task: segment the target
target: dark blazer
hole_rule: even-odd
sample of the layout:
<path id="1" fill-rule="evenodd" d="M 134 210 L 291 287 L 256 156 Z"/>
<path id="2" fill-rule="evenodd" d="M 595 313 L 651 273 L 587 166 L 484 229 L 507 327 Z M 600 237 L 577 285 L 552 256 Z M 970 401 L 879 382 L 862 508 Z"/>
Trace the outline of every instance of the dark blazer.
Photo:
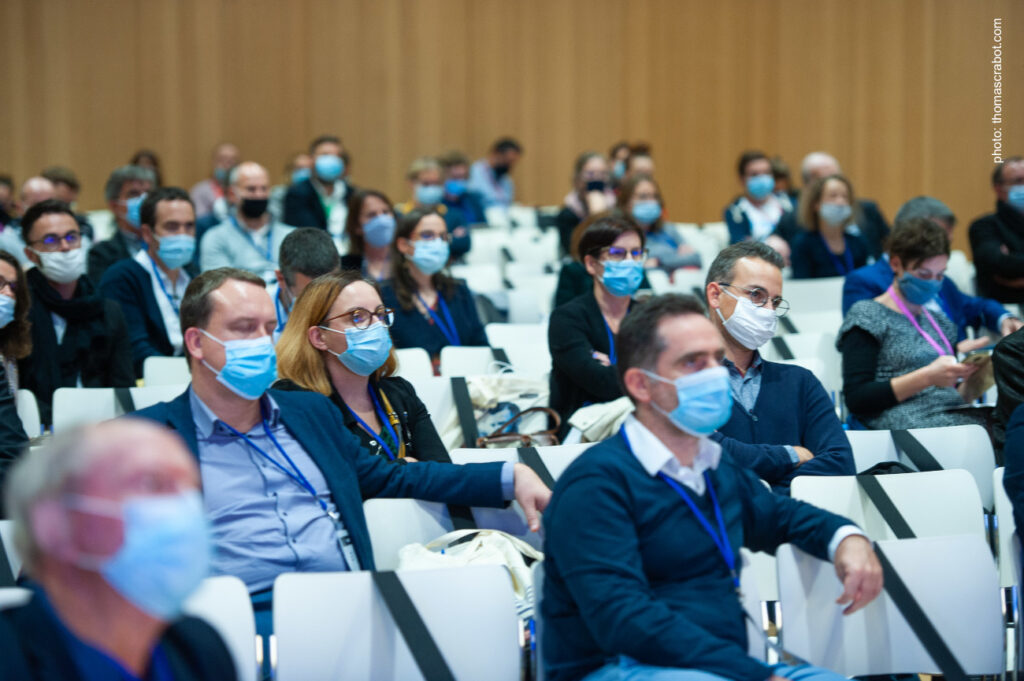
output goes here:
<path id="1" fill-rule="evenodd" d="M 995 213 L 983 216 L 974 221 L 969 228 L 969 235 L 974 262 L 976 267 L 978 294 L 1003 302 L 1024 303 L 1024 288 L 1012 288 L 998 283 L 995 278 L 1015 279 L 1024 277 L 1024 214 L 1006 203 L 999 200 Z"/>
<path id="2" fill-rule="evenodd" d="M 1003 454 L 1005 468 L 1003 484 L 1013 509 L 1013 514 L 1017 528 L 1024 528 L 1024 408 L 1018 406 L 1012 413 L 1006 428 L 1005 443 Z"/>
<path id="3" fill-rule="evenodd" d="M 803 279 L 842 276 L 846 273 L 838 270 L 827 246 L 818 233 L 806 231 L 796 236 L 793 243 L 791 260 L 794 279 Z M 845 234 L 846 251 L 843 255 L 834 257 L 846 267 L 846 252 L 850 253 L 853 269 L 867 265 L 868 249 L 863 239 L 857 235 Z"/>
<path id="4" fill-rule="evenodd" d="M 596 351 L 611 356 L 611 347 L 606 327 L 595 297 L 591 291 L 554 310 L 549 321 L 548 339 L 552 362 L 550 381 L 550 405 L 563 419 L 563 433 L 568 431 L 567 419 L 578 409 L 586 404 L 612 401 L 622 396 L 615 366 L 604 366 L 591 356 Z"/>
<path id="5" fill-rule="evenodd" d="M 381 292 L 383 303 L 394 311 L 395 319 L 390 331 L 395 348 L 422 347 L 433 357 L 438 356 L 443 348 L 449 344 L 441 330 L 428 318 L 419 312 L 416 308 L 404 309 L 400 304 L 392 282 L 388 281 L 382 285 Z M 445 299 L 462 346 L 487 346 L 488 344 L 483 325 L 480 321 L 473 295 L 465 283 L 459 280 L 451 295 Z"/>
<path id="6" fill-rule="evenodd" d="M 434 461 L 451 463 L 451 459 L 432 422 L 425 406 L 415 393 L 415 389 L 409 381 L 397 376 L 383 378 L 379 384 L 398 417 L 400 425 L 394 430 L 405 445 L 405 455 L 421 461 Z M 387 455 L 377 440 L 362 428 L 337 391 L 332 389 L 330 400 L 339 410 L 346 426 L 360 440 L 360 445 L 368 451 L 387 459 Z M 274 383 L 275 390 L 300 391 L 305 390 L 287 378 Z"/>
<path id="7" fill-rule="evenodd" d="M 287 225 L 297 227 L 318 227 L 322 229 L 328 229 L 328 217 L 325 211 L 319 194 L 313 184 L 313 178 L 308 178 L 290 186 L 284 196 L 282 222 Z M 345 181 L 346 189 L 343 200 L 347 201 L 352 195 L 355 190 L 354 186 Z"/>
<path id="8" fill-rule="evenodd" d="M 66 635 L 50 612 L 50 608 L 34 596 L 29 602 L 22 606 L 0 611 L 0 656 L 4 669 L 3 678 L 21 681 L 84 681 L 66 644 Z M 160 647 L 164 654 L 175 681 L 225 681 L 237 678 L 232 657 L 218 633 L 203 620 L 192 617 L 184 617 L 171 624 L 160 640 Z"/>
<path id="9" fill-rule="evenodd" d="M 453 199 L 449 196 L 445 195 L 443 202 L 446 207 L 459 210 L 464 217 L 466 224 L 470 225 L 481 224 L 486 224 L 485 212 L 482 199 L 478 192 L 467 190 L 457 199 Z"/>
<path id="10" fill-rule="evenodd" d="M 115 263 L 107 270 L 99 286 L 101 295 L 120 304 L 129 335 L 136 377 L 141 379 L 144 359 L 151 356 L 171 356 L 173 351 L 153 287 L 150 272 L 132 258 Z M 193 265 L 186 265 L 184 269 L 191 278 L 199 273 Z"/>
<path id="11" fill-rule="evenodd" d="M 730 243 L 736 243 L 750 238 L 752 233 L 752 227 L 749 217 L 740 207 L 739 202 L 743 197 L 742 195 L 737 197 L 723 209 L 723 220 L 726 224 L 730 235 Z M 784 211 L 774 229 L 773 234 L 781 237 L 792 245 L 793 240 L 802 229 L 798 227 L 794 218 L 794 211 Z"/>
<path id="12" fill-rule="evenodd" d="M 282 422 L 321 470 L 342 520 L 350 535 L 362 569 L 373 570 L 375 565 L 362 502 L 374 497 L 397 498 L 407 497 L 474 507 L 500 507 L 504 504 L 501 480 L 501 464 L 473 464 L 461 466 L 431 462 L 393 466 L 381 457 L 371 455 L 347 427 L 337 408 L 323 395 L 307 391 L 289 392 L 271 389 L 267 392 L 280 407 Z M 133 416 L 147 418 L 170 427 L 181 435 L 189 449 L 198 460 L 198 446 L 188 389 L 179 397 L 136 412 Z"/>
<path id="13" fill-rule="evenodd" d="M 1004 337 L 995 347 L 992 354 L 993 371 L 998 392 L 997 404 L 994 414 L 992 438 L 997 451 L 1002 447 L 1007 436 L 1006 431 L 1009 423 L 1018 406 L 1024 402 L 1024 328 Z M 1024 459 L 1024 450 L 1020 450 L 1021 458 Z M 1024 532 L 1024 525 L 1020 526 Z"/>
<path id="14" fill-rule="evenodd" d="M 0 518 L 4 517 L 3 489 L 7 471 L 14 462 L 28 446 L 28 437 L 24 430 L 16 408 L 15 397 L 10 388 L 6 374 L 5 364 L 0 360 Z"/>
<path id="15" fill-rule="evenodd" d="M 94 244 L 89 250 L 87 264 L 87 273 L 90 279 L 94 284 L 98 285 L 107 269 L 118 261 L 131 258 L 132 254 L 128 246 L 127 239 L 119 228 L 115 227 L 115 234 L 107 239 Z"/>

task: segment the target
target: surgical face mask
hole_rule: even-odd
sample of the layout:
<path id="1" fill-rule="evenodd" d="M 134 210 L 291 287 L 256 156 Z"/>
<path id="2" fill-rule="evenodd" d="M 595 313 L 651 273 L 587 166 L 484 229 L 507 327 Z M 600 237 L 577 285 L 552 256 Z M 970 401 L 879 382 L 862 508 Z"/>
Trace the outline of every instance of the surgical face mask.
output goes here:
<path id="1" fill-rule="evenodd" d="M 1009 187 L 1008 196 L 1007 202 L 1012 206 L 1019 211 L 1024 212 L 1024 184 L 1020 184 Z"/>
<path id="2" fill-rule="evenodd" d="M 612 170 L 613 177 L 617 179 L 621 179 L 625 174 L 626 170 L 625 161 L 623 160 L 618 160 L 614 162 Z"/>
<path id="3" fill-rule="evenodd" d="M 191 490 L 172 495 L 130 497 L 121 502 L 96 497 L 70 496 L 66 499 L 67 506 L 81 512 L 120 519 L 123 523 L 123 544 L 110 557 L 80 556 L 75 562 L 82 568 L 99 572 L 110 586 L 139 609 L 158 619 L 167 620 L 179 614 L 183 603 L 208 574 L 211 560 L 210 534 L 199 491 Z"/>
<path id="4" fill-rule="evenodd" d="M 662 210 L 661 206 L 657 200 L 640 200 L 633 203 L 632 210 L 633 216 L 641 225 L 648 226 L 656 222 L 661 216 Z"/>
<path id="5" fill-rule="evenodd" d="M 444 190 L 442 186 L 438 185 L 429 185 L 417 184 L 415 187 L 415 198 L 417 203 L 421 205 L 431 206 L 440 203 L 443 198 Z"/>
<path id="6" fill-rule="evenodd" d="M 720 366 L 702 370 L 680 377 L 673 381 L 643 369 L 645 374 L 656 380 L 675 385 L 678 404 L 671 412 L 667 412 L 652 401 L 651 406 L 660 413 L 665 416 L 679 429 L 691 435 L 698 437 L 708 436 L 730 420 L 733 401 L 728 378 L 728 369 Z"/>
<path id="7" fill-rule="evenodd" d="M 644 275 L 642 262 L 635 260 L 623 260 L 621 261 L 605 261 L 603 265 L 602 284 L 613 296 L 631 296 L 638 290 Z"/>
<path id="8" fill-rule="evenodd" d="M 86 260 L 86 250 L 80 246 L 69 251 L 43 252 L 32 249 L 41 260 L 39 267 L 45 277 L 53 282 L 64 284 L 73 282 L 80 278 L 85 272 Z"/>
<path id="9" fill-rule="evenodd" d="M 467 184 L 466 180 L 458 179 L 450 179 L 445 182 L 444 189 L 447 194 L 457 198 L 462 196 L 467 191 Z"/>
<path id="10" fill-rule="evenodd" d="M 750 177 L 746 181 L 747 192 L 755 199 L 760 200 L 768 196 L 774 189 L 774 179 L 772 175 L 768 174 L 761 174 Z"/>
<path id="11" fill-rule="evenodd" d="M 291 178 L 291 184 L 297 184 L 311 177 L 311 170 L 308 168 L 297 168 L 292 171 Z"/>
<path id="12" fill-rule="evenodd" d="M 317 177 L 325 182 L 334 182 L 341 176 L 344 170 L 344 163 L 340 156 L 331 154 L 316 156 L 314 163 Z"/>
<path id="13" fill-rule="evenodd" d="M 777 323 L 777 317 L 774 311 L 766 306 L 760 307 L 755 305 L 746 297 L 740 297 L 723 288 L 722 292 L 736 299 L 737 303 L 733 313 L 728 319 L 724 318 L 720 306 L 716 311 L 729 335 L 744 347 L 751 350 L 755 350 L 772 338 L 775 334 Z"/>
<path id="14" fill-rule="evenodd" d="M 226 186 L 229 180 L 230 176 L 230 170 L 222 167 L 216 167 L 214 170 L 214 180 L 221 185 Z"/>
<path id="15" fill-rule="evenodd" d="M 174 234 L 159 238 L 158 256 L 165 266 L 170 269 L 178 269 L 191 261 L 195 251 L 196 244 L 194 236 L 186 234 Z"/>
<path id="16" fill-rule="evenodd" d="M 604 192 L 606 188 L 606 183 L 604 180 L 596 179 L 594 180 L 589 180 L 585 182 L 585 191 L 588 193 L 596 191 L 599 192 Z"/>
<path id="17" fill-rule="evenodd" d="M 260 217 L 266 213 L 268 208 L 269 200 L 265 198 L 261 199 L 255 198 L 242 198 L 239 204 L 239 211 L 246 219 L 255 219 Z"/>
<path id="18" fill-rule="evenodd" d="M 138 196 L 127 199 L 125 202 L 126 209 L 125 220 L 138 230 L 141 225 L 141 206 L 146 197 L 145 193 Z"/>
<path id="19" fill-rule="evenodd" d="M 852 209 L 849 205 L 830 203 L 822 203 L 819 208 L 819 216 L 827 223 L 834 226 L 839 226 L 849 219 L 852 213 Z"/>
<path id="20" fill-rule="evenodd" d="M 259 338 L 222 341 L 210 334 L 206 330 L 200 329 L 202 333 L 225 348 L 225 364 L 219 372 L 203 360 L 202 364 L 215 373 L 219 382 L 240 397 L 250 400 L 259 399 L 276 379 L 276 356 L 271 336 L 264 336 Z"/>
<path id="21" fill-rule="evenodd" d="M 369 245 L 376 247 L 382 247 L 390 244 L 394 237 L 396 222 L 394 216 L 388 213 L 377 214 L 362 226 L 364 238 Z"/>
<path id="22" fill-rule="evenodd" d="M 15 299 L 3 294 L 0 294 L 0 328 L 4 328 L 13 320 L 15 315 L 16 303 Z"/>
<path id="23" fill-rule="evenodd" d="M 900 292 L 906 300 L 915 305 L 924 305 L 936 297 L 941 289 L 942 283 L 942 279 L 932 280 L 926 280 L 915 276 L 905 271 L 898 281 Z"/>
<path id="24" fill-rule="evenodd" d="M 341 361 L 344 366 L 354 373 L 361 376 L 368 376 L 382 366 L 388 358 L 393 344 L 387 327 L 382 322 L 377 322 L 365 329 L 350 328 L 340 331 L 322 325 L 320 329 L 344 335 L 348 346 L 344 352 L 338 353 L 330 352 Z"/>
<path id="25" fill-rule="evenodd" d="M 447 241 L 435 238 L 431 240 L 419 240 L 414 242 L 414 253 L 411 258 L 414 265 L 424 274 L 433 275 L 444 268 L 450 258 L 450 247 Z"/>

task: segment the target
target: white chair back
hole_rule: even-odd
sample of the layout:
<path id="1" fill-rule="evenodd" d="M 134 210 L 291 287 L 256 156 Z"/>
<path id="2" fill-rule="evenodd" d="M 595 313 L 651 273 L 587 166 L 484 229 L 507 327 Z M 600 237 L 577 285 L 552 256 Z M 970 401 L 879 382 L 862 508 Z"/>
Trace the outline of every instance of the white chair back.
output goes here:
<path id="1" fill-rule="evenodd" d="M 167 357 L 153 356 L 145 359 L 143 363 L 143 382 L 146 387 L 169 385 L 180 385 L 190 383 L 191 377 L 186 357 Z"/>
<path id="2" fill-rule="evenodd" d="M 2 541 L 4 551 L 14 577 L 17 578 L 21 570 L 22 565 L 22 561 L 14 543 L 14 523 L 10 520 L 0 520 L 0 541 Z"/>
<path id="3" fill-rule="evenodd" d="M 411 499 L 374 498 L 365 501 L 363 507 L 377 570 L 393 570 L 398 568 L 398 554 L 401 548 L 412 543 L 425 544 L 454 529 L 445 504 Z"/>
<path id="4" fill-rule="evenodd" d="M 1003 485 L 1005 469 L 1001 467 L 995 470 L 993 474 L 994 500 L 995 513 L 997 524 L 998 552 L 998 563 L 1001 587 L 1008 588 L 1018 585 L 1020 580 L 1019 567 L 1019 559 L 1014 548 L 1014 539 L 1016 531 L 1012 505 Z"/>
<path id="5" fill-rule="evenodd" d="M 959 289 L 967 295 L 973 296 L 976 295 L 976 279 L 975 281 L 976 269 L 974 264 L 969 261 L 965 252 L 958 249 L 951 252 L 947 265 L 945 276 L 953 280 Z"/>
<path id="6" fill-rule="evenodd" d="M 28 602 L 32 595 L 32 590 L 20 587 L 8 587 L 6 588 L 0 588 L 0 610 L 18 607 Z"/>
<path id="7" fill-rule="evenodd" d="M 410 381 L 414 379 L 433 377 L 434 373 L 429 353 L 424 348 L 410 348 L 394 349 L 398 362 L 397 375 Z"/>
<path id="8" fill-rule="evenodd" d="M 449 377 L 441 377 L 431 376 L 420 378 L 407 378 L 414 387 L 417 396 L 423 403 L 430 415 L 432 423 L 439 432 L 443 430 L 454 407 L 454 400 Z"/>
<path id="9" fill-rule="evenodd" d="M 485 332 L 489 344 L 494 347 L 513 347 L 520 344 L 533 345 L 540 343 L 547 343 L 548 332 L 547 323 L 490 323 L 485 326 Z"/>
<path id="10" fill-rule="evenodd" d="M 26 435 L 30 438 L 37 437 L 42 433 L 41 418 L 39 412 L 37 401 L 33 392 L 26 389 L 19 389 L 15 395 L 16 409 Z"/>
<path id="11" fill-rule="evenodd" d="M 778 335 L 786 335 L 790 333 L 819 333 L 836 335 L 841 327 L 843 319 L 839 303 L 836 301 L 834 309 L 829 309 L 809 311 L 800 311 L 794 307 L 786 316 L 795 328 L 795 332 L 786 331 L 784 323 L 780 322 L 777 332 Z M 788 284 L 784 292 L 788 293 Z"/>
<path id="12" fill-rule="evenodd" d="M 58 388 L 53 395 L 53 431 L 58 432 L 74 426 L 95 423 L 125 414 L 115 398 L 115 390 L 111 388 Z M 145 408 L 160 402 L 172 400 L 180 395 L 189 386 L 185 385 L 168 385 L 130 388 L 132 398 L 136 410 Z"/>
<path id="13" fill-rule="evenodd" d="M 278 654 L 277 681 L 307 681 L 311 679 L 388 680 L 417 680 L 423 678 L 382 597 L 374 585 L 372 573 L 366 571 L 337 573 L 293 573 L 281 575 L 275 582 L 273 612 Z M 506 569 L 501 566 L 478 566 L 458 568 L 401 572 L 398 576 L 456 678 L 516 681 L 520 678 L 517 617 L 511 582 Z"/>
<path id="14" fill-rule="evenodd" d="M 649 269 L 644 271 L 653 294 L 660 295 L 673 292 L 673 288 L 669 273 L 664 270 L 658 269 Z"/>
<path id="15" fill-rule="evenodd" d="M 519 324 L 535 324 L 540 323 L 545 325 L 553 307 L 554 294 L 557 287 L 558 274 L 534 274 L 527 276 L 520 276 L 508 275 L 509 280 L 513 287 L 508 292 L 508 319 L 510 323 Z M 510 266 L 519 263 L 509 263 Z"/>
<path id="16" fill-rule="evenodd" d="M 842 293 L 845 277 L 839 276 L 823 278 L 792 280 L 786 280 L 783 289 L 783 296 L 790 304 L 792 312 L 799 313 L 824 312 L 841 309 Z"/>
<path id="17" fill-rule="evenodd" d="M 442 377 L 483 375 L 500 372 L 501 367 L 497 364 L 490 347 L 468 346 L 447 346 L 441 349 L 440 358 L 440 372 Z"/>
<path id="18" fill-rule="evenodd" d="M 258 677 L 255 621 L 250 596 L 244 583 L 236 577 L 230 576 L 208 577 L 187 600 L 182 608 L 184 613 L 203 619 L 218 632 L 231 653 L 239 681 L 255 681 Z"/>

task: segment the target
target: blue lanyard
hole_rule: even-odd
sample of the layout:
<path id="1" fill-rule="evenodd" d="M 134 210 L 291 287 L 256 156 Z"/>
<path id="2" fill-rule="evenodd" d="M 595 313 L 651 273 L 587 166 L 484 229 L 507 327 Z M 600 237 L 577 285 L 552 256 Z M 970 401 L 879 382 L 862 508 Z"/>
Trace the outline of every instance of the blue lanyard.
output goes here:
<path id="1" fill-rule="evenodd" d="M 448 308 L 440 292 L 437 292 L 437 301 L 438 307 L 446 320 L 444 321 L 440 318 L 417 292 L 417 297 L 420 302 L 427 311 L 434 323 L 450 345 L 455 346 L 460 346 L 461 342 L 456 329 L 455 325 Z"/>
<path id="2" fill-rule="evenodd" d="M 280 301 L 281 288 L 279 284 L 276 295 L 274 297 L 275 307 L 275 311 L 277 319 L 277 330 L 282 332 L 287 320 L 287 316 Z"/>
<path id="3" fill-rule="evenodd" d="M 398 436 L 391 425 L 387 415 L 375 394 L 372 387 L 368 383 L 368 391 L 375 410 L 384 428 L 397 447 L 399 444 Z M 350 407 L 346 404 L 350 412 L 362 428 L 369 434 L 375 438 L 387 455 L 390 461 L 395 461 L 396 457 L 394 453 L 381 436 L 377 433 Z"/>
<path id="4" fill-rule="evenodd" d="M 825 248 L 826 252 L 829 256 L 838 275 L 842 276 L 850 272 L 854 269 L 854 264 L 851 250 L 845 236 L 844 237 L 844 247 L 843 260 L 842 264 L 834 252 L 829 248 L 828 244 L 823 235 L 819 231 L 819 236 Z"/>
<path id="5" fill-rule="evenodd" d="M 611 365 L 614 366 L 617 364 L 617 359 L 615 343 L 615 338 L 607 322 L 602 315 L 602 321 L 606 329 L 609 346 L 609 360 Z"/>
<path id="6" fill-rule="evenodd" d="M 249 231 L 240 225 L 234 215 L 230 215 L 230 220 L 235 226 L 249 242 L 259 254 L 260 249 L 256 243 L 255 239 Z M 273 223 L 271 222 L 268 230 L 266 242 L 266 253 L 263 254 L 266 260 L 271 263 L 275 262 L 272 249 L 273 239 Z"/>
<path id="7" fill-rule="evenodd" d="M 164 295 L 170 304 L 176 315 L 180 315 L 180 310 L 179 305 L 168 291 L 162 277 L 151 256 L 147 255 L 153 272 Z"/>

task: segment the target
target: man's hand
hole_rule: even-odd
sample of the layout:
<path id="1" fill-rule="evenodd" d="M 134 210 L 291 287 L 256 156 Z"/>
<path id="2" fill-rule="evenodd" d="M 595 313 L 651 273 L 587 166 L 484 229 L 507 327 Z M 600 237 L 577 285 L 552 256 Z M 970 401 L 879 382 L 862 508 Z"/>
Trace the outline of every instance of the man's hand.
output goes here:
<path id="1" fill-rule="evenodd" d="M 514 467 L 514 491 L 516 500 L 524 511 L 528 525 L 531 531 L 536 532 L 540 530 L 540 520 L 539 515 L 547 506 L 551 496 L 551 491 L 541 480 L 534 471 L 524 464 L 516 463 Z"/>
<path id="2" fill-rule="evenodd" d="M 843 610 L 844 615 L 852 614 L 872 601 L 881 592 L 883 585 L 882 569 L 869 540 L 862 535 L 851 535 L 842 540 L 837 548 L 833 561 L 837 575 L 845 588 L 836 602 L 841 605 L 850 604 Z"/>
<path id="3" fill-rule="evenodd" d="M 958 353 L 962 354 L 966 354 L 972 351 L 987 347 L 993 343 L 988 336 L 983 336 L 975 339 L 966 339 L 958 343 L 956 347 Z"/>
<path id="4" fill-rule="evenodd" d="M 814 458 L 814 454 L 808 449 L 800 446 L 794 446 L 793 448 L 798 456 L 798 461 L 796 465 L 797 467 L 809 461 Z"/>
<path id="5" fill-rule="evenodd" d="M 1015 317 L 1006 317 L 1000 325 L 1000 331 L 1003 336 L 1008 335 L 1024 327 L 1024 321 L 1021 320 Z"/>

